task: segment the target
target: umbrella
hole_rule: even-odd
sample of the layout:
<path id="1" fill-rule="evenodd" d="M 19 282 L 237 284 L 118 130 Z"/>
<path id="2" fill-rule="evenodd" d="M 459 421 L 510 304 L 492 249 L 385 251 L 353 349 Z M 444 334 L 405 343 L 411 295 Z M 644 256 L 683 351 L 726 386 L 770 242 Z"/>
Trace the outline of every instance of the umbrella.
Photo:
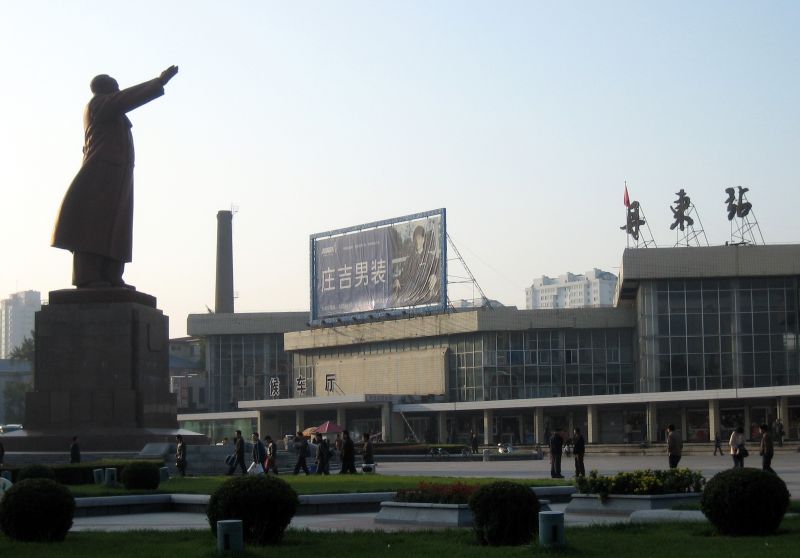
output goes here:
<path id="1" fill-rule="evenodd" d="M 311 436 L 317 432 L 319 428 L 315 427 L 309 427 L 302 431 L 303 436 Z"/>
<path id="2" fill-rule="evenodd" d="M 343 432 L 344 428 L 330 421 L 323 422 L 323 424 L 316 428 L 316 433 L 326 434 L 331 433 L 338 433 Z"/>

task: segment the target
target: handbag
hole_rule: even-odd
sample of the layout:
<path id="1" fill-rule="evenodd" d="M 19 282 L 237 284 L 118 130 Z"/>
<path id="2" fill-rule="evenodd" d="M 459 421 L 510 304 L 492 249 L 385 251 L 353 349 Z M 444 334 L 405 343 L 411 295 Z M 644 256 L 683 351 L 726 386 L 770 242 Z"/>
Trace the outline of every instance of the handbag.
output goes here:
<path id="1" fill-rule="evenodd" d="M 749 452 L 743 444 L 739 446 L 738 447 L 737 453 L 740 457 L 745 458 L 749 456 Z"/>
<path id="2" fill-rule="evenodd" d="M 236 460 L 235 456 L 232 454 L 225 457 L 225 463 L 229 466 L 233 466 Z"/>
<path id="3" fill-rule="evenodd" d="M 253 475 L 264 474 L 264 469 L 262 464 L 256 462 L 252 462 L 247 471 L 248 475 Z"/>

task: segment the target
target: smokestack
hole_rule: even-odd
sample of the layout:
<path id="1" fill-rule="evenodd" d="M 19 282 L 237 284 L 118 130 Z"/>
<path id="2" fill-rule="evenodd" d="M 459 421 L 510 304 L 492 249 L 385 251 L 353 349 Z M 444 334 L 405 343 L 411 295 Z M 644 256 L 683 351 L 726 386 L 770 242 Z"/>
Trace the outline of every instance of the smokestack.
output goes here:
<path id="1" fill-rule="evenodd" d="M 215 313 L 234 313 L 233 274 L 232 241 L 232 211 L 219 211 L 217 215 L 218 224 L 217 231 L 216 290 Z"/>

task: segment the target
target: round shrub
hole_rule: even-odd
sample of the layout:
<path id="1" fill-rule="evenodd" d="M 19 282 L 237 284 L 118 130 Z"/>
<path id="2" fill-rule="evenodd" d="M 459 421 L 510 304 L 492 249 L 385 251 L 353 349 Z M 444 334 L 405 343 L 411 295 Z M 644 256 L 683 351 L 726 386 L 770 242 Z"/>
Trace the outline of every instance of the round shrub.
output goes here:
<path id="1" fill-rule="evenodd" d="M 55 474 L 52 468 L 44 465 L 35 464 L 22 467 L 17 474 L 17 482 L 28 479 L 37 479 L 41 478 L 46 479 L 55 480 Z"/>
<path id="2" fill-rule="evenodd" d="M 538 531 L 538 513 L 540 509 L 538 498 L 530 488 L 517 483 L 505 481 L 499 481 L 479 488 L 470 499 L 469 505 L 474 515 L 474 530 L 479 544 L 495 546 L 506 545 L 518 545 L 530 543 Z"/>
<path id="3" fill-rule="evenodd" d="M 731 535 L 767 535 L 776 531 L 789 505 L 790 495 L 783 480 L 773 473 L 751 468 L 734 468 L 718 473 L 707 483 L 701 498 L 701 509 L 720 534 Z"/>
<path id="4" fill-rule="evenodd" d="M 58 542 L 63 541 L 72 525 L 75 506 L 74 498 L 67 488 L 50 479 L 35 478 L 16 482 L 5 494 L 0 503 L 0 530 L 13 540 L 28 542 Z"/>
<path id="5" fill-rule="evenodd" d="M 122 478 L 122 482 L 126 489 L 136 489 L 153 490 L 158 488 L 160 480 L 159 469 L 158 465 L 151 462 L 142 461 L 138 462 L 132 462 L 124 466 L 121 474 Z"/>
<path id="6" fill-rule="evenodd" d="M 274 477 L 264 476 L 243 476 L 230 479 L 217 489 L 211 496 L 207 510 L 207 515 L 212 533 L 216 537 L 216 525 L 218 520 L 238 519 L 242 521 L 243 529 L 243 536 L 245 543 L 255 545 L 270 545 L 280 543 L 286 528 L 295 514 L 299 503 L 296 492 L 284 481 Z"/>

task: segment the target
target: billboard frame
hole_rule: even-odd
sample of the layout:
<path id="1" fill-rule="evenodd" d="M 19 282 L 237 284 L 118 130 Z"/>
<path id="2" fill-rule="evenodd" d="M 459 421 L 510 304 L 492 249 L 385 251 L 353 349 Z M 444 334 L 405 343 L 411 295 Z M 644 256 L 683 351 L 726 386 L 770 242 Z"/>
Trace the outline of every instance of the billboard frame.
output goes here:
<path id="1" fill-rule="evenodd" d="M 340 325 L 344 323 L 362 322 L 378 318 L 391 318 L 445 312 L 447 307 L 447 248 L 446 207 L 422 212 L 323 232 L 310 235 L 309 243 L 310 265 L 310 319 L 309 324 L 313 326 L 328 325 Z M 440 216 L 439 245 L 440 254 L 439 277 L 441 286 L 438 303 L 426 305 L 395 308 L 386 308 L 329 316 L 321 318 L 316 315 L 318 306 L 316 265 L 318 261 L 314 243 L 319 239 L 336 237 L 356 232 L 376 229 L 414 220 L 427 218 L 434 216 Z"/>

